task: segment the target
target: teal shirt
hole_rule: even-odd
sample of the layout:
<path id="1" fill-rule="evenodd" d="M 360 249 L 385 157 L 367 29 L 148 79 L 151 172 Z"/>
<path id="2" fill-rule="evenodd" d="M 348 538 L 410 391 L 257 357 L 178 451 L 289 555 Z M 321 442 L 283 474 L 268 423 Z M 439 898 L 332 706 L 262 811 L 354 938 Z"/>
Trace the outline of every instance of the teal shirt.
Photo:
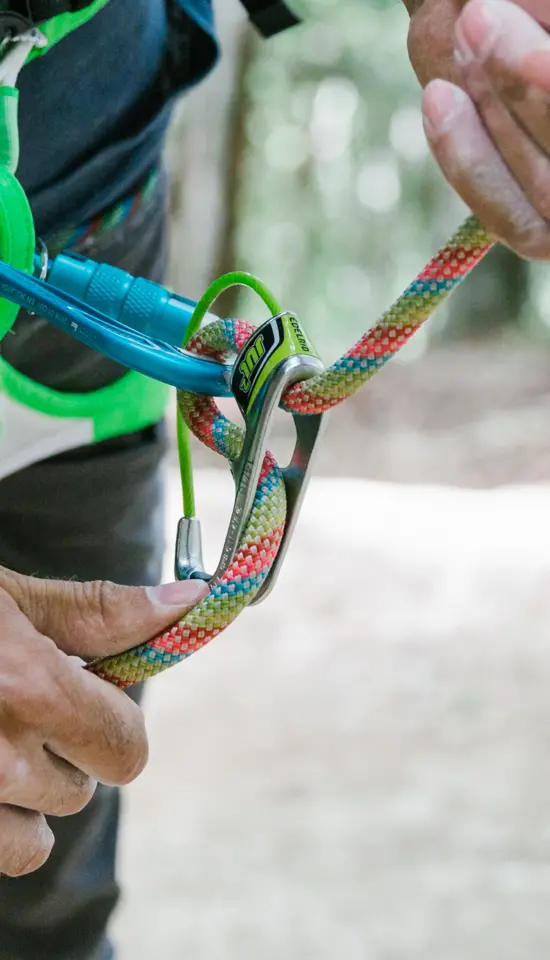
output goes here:
<path id="1" fill-rule="evenodd" d="M 46 237 L 59 228 L 80 226 L 130 192 L 155 164 L 159 162 L 176 95 L 195 84 L 214 64 L 217 52 L 211 0 L 178 0 L 178 23 L 168 24 L 165 0 L 111 0 L 105 8 L 46 55 L 27 65 L 20 78 L 20 120 L 21 158 L 18 174 L 30 198 L 39 235 Z M 170 42 L 180 51 L 188 50 L 186 61 L 181 64 L 177 86 L 167 82 L 165 66 Z"/>

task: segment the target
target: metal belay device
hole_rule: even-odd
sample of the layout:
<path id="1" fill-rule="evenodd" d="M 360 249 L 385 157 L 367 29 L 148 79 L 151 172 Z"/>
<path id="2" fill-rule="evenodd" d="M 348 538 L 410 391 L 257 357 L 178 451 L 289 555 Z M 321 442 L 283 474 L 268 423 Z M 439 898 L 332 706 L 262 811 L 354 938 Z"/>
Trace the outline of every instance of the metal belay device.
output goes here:
<path id="1" fill-rule="evenodd" d="M 235 362 L 231 387 L 246 424 L 242 451 L 236 459 L 230 462 L 236 489 L 234 505 L 219 563 L 213 576 L 209 577 L 204 570 L 199 520 L 194 517 L 184 517 L 180 522 L 177 535 L 175 572 L 178 579 L 198 578 L 209 580 L 212 587 L 221 581 L 234 561 L 254 500 L 264 456 L 269 428 L 285 391 L 295 383 L 302 382 L 323 372 L 324 368 L 294 316 L 290 314 L 283 314 L 267 320 L 245 344 Z M 294 414 L 296 445 L 290 464 L 281 471 L 285 487 L 287 506 L 285 529 L 277 556 L 264 583 L 251 603 L 259 603 L 272 589 L 279 572 L 295 526 L 311 472 L 313 454 L 320 435 L 323 413 L 308 417 Z"/>

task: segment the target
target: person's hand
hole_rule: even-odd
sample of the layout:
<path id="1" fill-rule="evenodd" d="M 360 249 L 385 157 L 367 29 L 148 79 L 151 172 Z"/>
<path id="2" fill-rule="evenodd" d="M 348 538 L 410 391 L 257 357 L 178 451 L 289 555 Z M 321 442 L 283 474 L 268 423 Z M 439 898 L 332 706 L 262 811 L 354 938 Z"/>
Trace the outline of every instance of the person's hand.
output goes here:
<path id="1" fill-rule="evenodd" d="M 425 128 L 433 152 L 447 180 L 489 230 L 519 254 L 532 259 L 550 259 L 550 41 L 550 5 L 548 0 L 503 0 L 405 0 L 411 15 L 409 53 L 420 82 L 426 85 L 423 104 Z"/>
<path id="2" fill-rule="evenodd" d="M 488 229 L 520 255 L 533 259 L 550 260 L 550 37 L 544 27 L 527 12 L 508 0 L 470 0 L 457 21 L 455 32 L 456 59 L 461 71 L 465 92 L 455 85 L 437 80 L 429 84 L 424 95 L 424 115 L 426 132 L 433 152 L 447 180 Z M 537 13 L 550 27 L 550 7 L 546 2 Z"/>
<path id="3" fill-rule="evenodd" d="M 205 584 L 197 581 L 167 585 L 159 589 L 120 587 L 106 582 L 84 583 L 49 581 L 23 577 L 0 567 L 0 874 L 16 877 L 36 870 L 48 859 L 54 840 L 44 815 L 65 816 L 77 813 L 90 801 L 98 781 L 115 786 L 129 783 L 142 771 L 147 759 L 147 745 L 142 712 L 123 692 L 84 670 L 81 661 L 121 652 L 147 640 L 176 621 L 209 591 Z"/>
<path id="4" fill-rule="evenodd" d="M 455 36 L 457 21 L 469 0 L 402 0 L 410 16 L 408 36 L 408 49 L 411 63 L 423 88 L 433 79 L 445 79 L 462 85 L 463 78 L 461 69 L 455 60 L 456 41 Z M 542 25 L 550 25 L 549 0 L 511 0 L 529 13 Z"/>
<path id="5" fill-rule="evenodd" d="M 402 0 L 411 17 L 408 35 L 408 50 L 411 63 L 423 88 L 434 77 L 460 83 L 460 73 L 454 61 L 454 33 L 457 20 L 467 0 Z"/>

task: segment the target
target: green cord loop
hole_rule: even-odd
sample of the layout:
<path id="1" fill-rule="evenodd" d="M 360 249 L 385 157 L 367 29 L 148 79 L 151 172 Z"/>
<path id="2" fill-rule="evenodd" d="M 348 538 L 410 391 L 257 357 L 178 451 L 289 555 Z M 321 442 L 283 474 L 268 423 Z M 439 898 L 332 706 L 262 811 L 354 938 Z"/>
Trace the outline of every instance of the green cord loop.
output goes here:
<path id="1" fill-rule="evenodd" d="M 262 281 L 250 274 L 240 271 L 233 271 L 222 276 L 213 282 L 207 289 L 197 304 L 190 320 L 182 347 L 184 348 L 198 331 L 207 313 L 217 298 L 224 292 L 234 286 L 244 286 L 249 288 L 261 298 L 270 312 L 270 316 L 278 316 L 282 311 L 281 306 Z M 193 518 L 196 514 L 195 493 L 194 489 L 190 433 L 178 406 L 177 413 L 177 427 L 178 449 L 184 516 Z"/>

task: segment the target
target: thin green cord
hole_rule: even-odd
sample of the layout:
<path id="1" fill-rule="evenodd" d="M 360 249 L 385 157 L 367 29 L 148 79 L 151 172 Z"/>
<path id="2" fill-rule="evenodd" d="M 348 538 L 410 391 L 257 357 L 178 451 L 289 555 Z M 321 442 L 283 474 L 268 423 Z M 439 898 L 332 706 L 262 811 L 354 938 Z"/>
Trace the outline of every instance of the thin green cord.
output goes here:
<path id="1" fill-rule="evenodd" d="M 185 422 L 178 407 L 177 412 L 177 438 L 184 511 L 185 517 L 194 517 L 196 513 L 196 509 L 193 478 L 191 443 L 190 431 Z"/>
<path id="2" fill-rule="evenodd" d="M 236 271 L 226 274 L 219 278 L 210 285 L 197 304 L 187 328 L 182 348 L 184 348 L 200 328 L 205 316 L 216 299 L 226 290 L 234 286 L 247 286 L 260 297 L 266 305 L 273 317 L 282 312 L 280 305 L 262 281 L 246 272 Z M 184 516 L 188 517 L 194 517 L 196 513 L 190 433 L 178 407 L 177 414 L 177 426 L 178 448 Z"/>
<path id="3" fill-rule="evenodd" d="M 185 344 L 198 330 L 206 314 L 216 299 L 226 290 L 233 286 L 246 286 L 253 290 L 265 303 L 272 316 L 276 316 L 282 312 L 280 305 L 262 281 L 247 273 L 240 271 L 236 271 L 225 274 L 210 285 L 197 304 L 191 318 L 186 334 Z"/>

